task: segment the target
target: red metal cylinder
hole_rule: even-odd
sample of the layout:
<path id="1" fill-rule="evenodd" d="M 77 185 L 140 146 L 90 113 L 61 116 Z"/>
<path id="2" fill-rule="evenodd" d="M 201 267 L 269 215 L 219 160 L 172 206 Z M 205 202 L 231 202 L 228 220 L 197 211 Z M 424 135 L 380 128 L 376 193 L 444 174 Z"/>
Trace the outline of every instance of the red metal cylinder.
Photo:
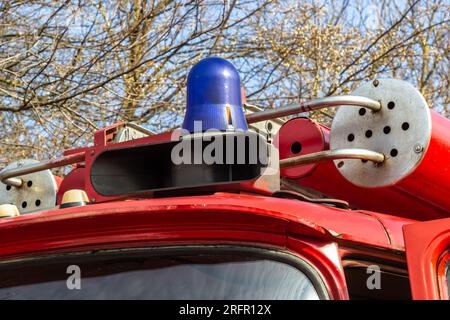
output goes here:
<path id="1" fill-rule="evenodd" d="M 432 112 L 433 125 L 431 141 L 425 156 L 420 164 L 415 170 L 396 185 L 388 187 L 370 189 L 359 187 L 346 180 L 339 172 L 332 161 L 284 169 L 280 172 L 282 176 L 291 179 L 301 186 L 313 189 L 328 196 L 345 200 L 352 206 L 356 208 L 386 213 L 419 220 L 435 219 L 450 216 L 450 156 L 450 142 L 444 138 L 450 136 L 450 121 Z M 316 152 L 329 149 L 329 129 L 312 120 L 305 118 L 297 118 L 286 122 L 280 129 L 277 136 L 279 145 L 280 159 Z M 302 145 L 301 151 L 295 154 L 292 151 L 293 145 L 297 143 Z"/>
<path id="2" fill-rule="evenodd" d="M 428 202 L 440 207 L 443 210 L 450 211 L 450 120 L 431 110 L 432 127 L 430 143 L 424 157 L 418 167 L 410 174 L 399 182 L 396 187 L 404 191 L 423 201 Z"/>

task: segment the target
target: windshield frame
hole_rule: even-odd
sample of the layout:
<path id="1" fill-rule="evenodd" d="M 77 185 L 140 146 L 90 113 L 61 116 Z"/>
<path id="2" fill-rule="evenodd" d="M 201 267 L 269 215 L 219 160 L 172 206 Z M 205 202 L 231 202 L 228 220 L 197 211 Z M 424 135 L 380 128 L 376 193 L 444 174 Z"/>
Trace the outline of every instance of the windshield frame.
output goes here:
<path id="1" fill-rule="evenodd" d="M 209 244 L 201 245 L 197 244 L 193 245 L 187 244 L 181 245 L 153 246 L 123 248 L 71 251 L 67 251 L 59 253 L 35 255 L 21 258 L 0 261 L 0 268 L 6 266 L 23 262 L 40 265 L 44 262 L 50 260 L 53 262 L 64 261 L 70 264 L 71 260 L 83 257 L 89 261 L 94 260 L 111 257 L 141 256 L 147 254 L 154 256 L 169 256 L 177 254 L 190 255 L 214 254 L 221 255 L 219 254 L 248 255 L 257 258 L 262 258 L 286 264 L 300 271 L 309 279 L 315 290 L 320 300 L 329 300 L 330 296 L 323 278 L 317 269 L 304 257 L 284 249 L 266 246 L 236 245 L 213 245 Z"/>

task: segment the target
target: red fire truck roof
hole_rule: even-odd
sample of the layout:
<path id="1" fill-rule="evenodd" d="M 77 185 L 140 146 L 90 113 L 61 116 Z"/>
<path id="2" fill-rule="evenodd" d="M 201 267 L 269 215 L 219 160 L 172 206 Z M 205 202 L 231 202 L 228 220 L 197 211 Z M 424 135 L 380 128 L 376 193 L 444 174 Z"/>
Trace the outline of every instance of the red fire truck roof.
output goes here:
<path id="1" fill-rule="evenodd" d="M 245 232 L 261 232 L 280 235 L 294 233 L 317 238 L 333 238 L 337 241 L 356 243 L 363 246 L 372 246 L 386 249 L 404 251 L 402 227 L 415 221 L 402 218 L 366 211 L 345 210 L 301 201 L 246 194 L 220 193 L 214 195 L 153 199 L 129 200 L 47 211 L 0 220 L 1 256 L 5 256 L 50 249 L 60 249 L 64 247 L 76 247 L 88 244 L 108 244 L 129 241 L 136 238 L 149 240 L 162 239 L 174 241 L 185 233 L 194 232 L 197 237 L 201 237 L 201 230 L 217 230 L 217 240 L 228 240 L 228 235 L 240 230 L 243 234 L 239 237 L 245 240 Z"/>

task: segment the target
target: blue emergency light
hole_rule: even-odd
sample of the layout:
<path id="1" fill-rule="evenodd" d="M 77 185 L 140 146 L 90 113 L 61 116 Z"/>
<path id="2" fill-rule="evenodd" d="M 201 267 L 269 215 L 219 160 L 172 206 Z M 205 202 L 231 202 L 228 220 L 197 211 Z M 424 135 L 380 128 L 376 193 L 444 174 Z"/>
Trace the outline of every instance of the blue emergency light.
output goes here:
<path id="1" fill-rule="evenodd" d="M 190 132 L 198 131 L 194 126 L 194 121 L 201 121 L 201 131 L 212 129 L 223 131 L 234 130 L 248 130 L 246 121 L 242 106 L 241 87 L 241 83 L 239 75 L 235 67 L 228 61 L 224 59 L 216 57 L 211 57 L 202 60 L 193 67 L 189 73 L 187 81 L 187 101 L 185 118 L 182 127 Z"/>

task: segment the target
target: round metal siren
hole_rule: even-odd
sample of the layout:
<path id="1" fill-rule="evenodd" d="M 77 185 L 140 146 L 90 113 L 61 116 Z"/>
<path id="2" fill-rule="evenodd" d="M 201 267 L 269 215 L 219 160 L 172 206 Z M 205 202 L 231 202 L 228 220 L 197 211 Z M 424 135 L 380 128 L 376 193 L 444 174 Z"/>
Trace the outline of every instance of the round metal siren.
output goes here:
<path id="1" fill-rule="evenodd" d="M 424 98 L 417 89 L 408 83 L 397 79 L 380 79 L 366 83 L 351 94 L 370 98 L 381 102 L 383 108 L 376 113 L 365 108 L 356 108 L 352 106 L 340 106 L 334 118 L 330 134 L 330 149 L 349 148 L 361 148 L 383 153 L 386 161 L 378 165 L 368 161 L 354 159 L 334 160 L 339 172 L 348 180 L 358 186 L 370 188 L 390 186 L 405 178 L 419 165 L 427 150 L 431 135 L 431 116 L 429 108 Z"/>
<path id="2" fill-rule="evenodd" d="M 38 172 L 24 175 L 19 177 L 23 182 L 21 187 L 15 187 L 0 183 L 0 204 L 12 204 L 17 206 L 21 214 L 23 214 L 55 208 L 57 187 L 56 181 L 50 170 L 44 170 Z M 37 163 L 38 161 L 29 159 L 25 159 L 10 163 L 4 169 L 10 169 Z"/>

